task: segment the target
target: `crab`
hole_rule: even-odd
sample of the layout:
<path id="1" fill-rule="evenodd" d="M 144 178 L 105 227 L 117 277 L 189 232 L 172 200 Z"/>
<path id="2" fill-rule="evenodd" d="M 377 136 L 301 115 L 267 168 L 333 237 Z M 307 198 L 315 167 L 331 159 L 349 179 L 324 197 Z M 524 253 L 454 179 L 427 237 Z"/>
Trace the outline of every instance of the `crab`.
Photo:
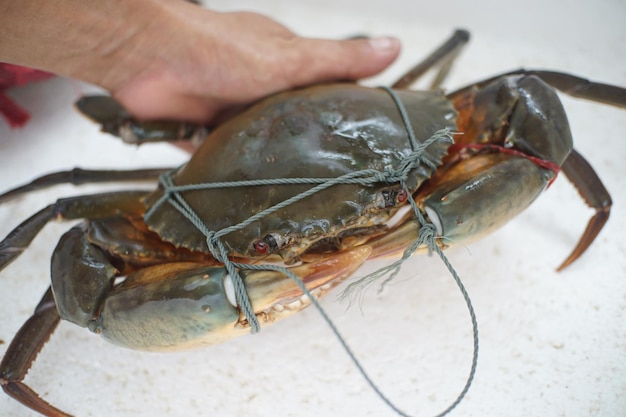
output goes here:
<path id="1" fill-rule="evenodd" d="M 46 416 L 67 415 L 38 396 L 22 381 L 33 361 L 62 318 L 89 329 L 122 346 L 142 350 L 170 350 L 214 344 L 250 331 L 251 321 L 231 287 L 233 278 L 223 264 L 232 261 L 237 265 L 282 263 L 305 284 L 311 297 L 321 296 L 350 276 L 367 259 L 399 254 L 416 239 L 423 224 L 416 222 L 408 202 L 413 199 L 422 215 L 435 226 L 441 248 L 479 238 L 499 228 L 533 202 L 561 170 L 572 180 L 595 213 L 578 245 L 559 268 L 567 267 L 589 247 L 607 220 L 612 200 L 590 165 L 573 148 L 567 118 L 553 87 L 626 108 L 626 90 L 565 74 L 546 71 L 518 71 L 497 76 L 451 93 L 407 91 L 408 86 L 427 68 L 443 62 L 444 73 L 469 34 L 459 30 L 454 37 L 387 91 L 348 84 L 314 86 L 268 97 L 214 130 L 186 165 L 173 171 L 140 171 L 134 179 L 166 174 L 155 191 L 126 191 L 62 199 L 38 212 L 15 229 L 0 244 L 0 268 L 4 267 L 23 251 L 46 223 L 53 219 L 88 219 L 64 234 L 52 256 L 52 283 L 33 315 L 14 339 L 0 366 L 3 388 L 8 394 Z M 389 173 L 410 159 L 419 147 L 421 155 L 400 180 L 378 180 L 368 184 L 344 183 L 329 187 L 220 236 L 228 257 L 219 259 L 205 230 L 219 231 L 247 221 L 252 216 L 310 189 L 311 185 L 297 184 L 175 190 L 178 200 L 170 198 L 171 187 L 262 179 L 343 177 L 362 170 Z M 312 301 L 294 281 L 275 269 L 259 271 L 238 266 L 255 318 L 265 325 L 298 312 Z M 77 106 L 127 141 L 143 141 L 145 128 L 105 98 L 84 98 Z M 202 129 L 159 129 L 159 139 L 196 138 Z M 55 184 L 64 175 L 55 175 L 5 193 L 0 199 L 7 199 L 33 188 Z M 128 177 L 129 173 L 104 172 L 95 176 L 97 180 Z M 171 201 L 184 202 L 190 209 L 182 210 Z M 93 173 L 78 172 L 78 177 L 91 177 Z M 200 222 L 189 221 L 192 213 Z M 409 129 L 417 142 L 411 143 Z"/>

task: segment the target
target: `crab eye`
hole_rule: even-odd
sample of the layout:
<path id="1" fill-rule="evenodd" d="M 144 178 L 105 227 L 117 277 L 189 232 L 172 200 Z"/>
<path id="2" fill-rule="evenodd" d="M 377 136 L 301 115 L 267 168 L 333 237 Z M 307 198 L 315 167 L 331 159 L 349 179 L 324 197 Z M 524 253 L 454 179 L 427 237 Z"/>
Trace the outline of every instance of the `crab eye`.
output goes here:
<path id="1" fill-rule="evenodd" d="M 382 191 L 383 207 L 385 208 L 394 207 L 399 204 L 406 202 L 408 198 L 408 194 L 406 190 L 401 189 L 399 190 L 386 190 Z"/>
<path id="2" fill-rule="evenodd" d="M 257 253 L 261 254 L 265 254 L 269 249 L 269 245 L 265 242 L 262 240 L 257 240 L 253 245 L 253 246 Z"/>
<path id="3" fill-rule="evenodd" d="M 278 244 L 276 240 L 272 234 L 268 234 L 264 237 L 254 242 L 253 245 L 254 250 L 259 254 L 271 253 L 277 249 L 278 249 Z"/>

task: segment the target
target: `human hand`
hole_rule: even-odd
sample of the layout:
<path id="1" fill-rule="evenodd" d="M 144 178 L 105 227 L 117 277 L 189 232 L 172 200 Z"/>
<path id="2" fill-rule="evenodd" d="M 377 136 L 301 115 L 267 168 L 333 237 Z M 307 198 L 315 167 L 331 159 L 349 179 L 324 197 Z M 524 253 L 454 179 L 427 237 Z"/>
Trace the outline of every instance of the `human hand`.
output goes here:
<path id="1" fill-rule="evenodd" d="M 396 39 L 388 38 L 334 41 L 302 38 L 269 18 L 253 13 L 218 13 L 181 0 L 49 0 L 42 2 L 35 0 L 2 3 L 0 7 L 0 61 L 39 69 L 89 82 L 105 88 L 135 116 L 144 119 L 178 119 L 211 124 L 242 106 L 274 92 L 318 82 L 356 79 L 372 75 L 387 67 L 398 56 L 400 45 Z"/>
<path id="2" fill-rule="evenodd" d="M 112 85 L 101 84 L 136 117 L 149 119 L 162 118 L 209 122 L 243 105 L 277 91 L 324 81 L 357 79 L 375 74 L 388 66 L 398 56 L 400 45 L 396 39 L 388 38 L 335 41 L 303 38 L 267 17 L 253 13 L 217 13 L 183 2 L 173 2 L 171 9 L 159 16 L 160 20 L 137 35 L 135 48 L 128 48 L 135 57 L 111 68 L 112 72 L 123 73 L 119 75 L 108 74 L 116 83 Z M 129 67 L 126 62 L 135 63 Z"/>

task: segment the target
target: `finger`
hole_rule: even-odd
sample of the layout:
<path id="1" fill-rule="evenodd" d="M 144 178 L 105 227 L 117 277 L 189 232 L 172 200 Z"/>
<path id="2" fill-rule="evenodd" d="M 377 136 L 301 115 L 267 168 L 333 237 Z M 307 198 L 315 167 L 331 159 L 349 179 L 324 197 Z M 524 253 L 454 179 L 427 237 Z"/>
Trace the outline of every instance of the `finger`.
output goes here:
<path id="1" fill-rule="evenodd" d="M 303 85 L 320 81 L 341 80 L 354 80 L 374 75 L 385 69 L 396 59 L 399 54 L 401 46 L 398 39 L 391 37 L 380 37 L 367 39 L 356 39 L 341 41 L 306 39 L 301 41 L 306 44 L 300 49 L 304 52 L 299 56 L 300 64 L 296 66 L 299 80 L 298 84 Z"/>
<path id="2" fill-rule="evenodd" d="M 137 118 L 147 120 L 153 119 L 180 120 L 195 122 L 204 122 L 213 118 L 218 110 L 219 104 L 196 96 L 180 94 L 177 90 L 169 89 L 157 83 L 146 82 L 131 85 L 121 91 L 115 93 L 114 97 L 132 114 Z"/>

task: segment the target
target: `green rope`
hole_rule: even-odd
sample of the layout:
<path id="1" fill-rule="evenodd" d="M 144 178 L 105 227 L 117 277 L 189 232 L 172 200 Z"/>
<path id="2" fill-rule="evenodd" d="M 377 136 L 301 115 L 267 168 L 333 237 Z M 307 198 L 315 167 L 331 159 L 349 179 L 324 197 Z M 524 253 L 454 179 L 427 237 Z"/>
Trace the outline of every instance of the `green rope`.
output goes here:
<path id="1" fill-rule="evenodd" d="M 388 406 L 401 416 L 409 416 L 393 404 L 371 379 L 330 318 L 299 277 L 287 268 L 275 265 L 257 265 L 234 262 L 228 258 L 228 251 L 221 239 L 224 235 L 244 228 L 256 221 L 323 190 L 339 184 L 358 184 L 366 186 L 378 183 L 399 183 L 407 193 L 410 204 L 416 216 L 416 220 L 420 226 L 418 237 L 404 252 L 401 258 L 387 267 L 382 268 L 350 285 L 341 297 L 350 297 L 358 290 L 382 277 L 387 276 L 383 285 L 397 275 L 402 265 L 419 247 L 425 246 L 439 255 L 453 277 L 463 296 L 469 310 L 473 329 L 474 346 L 472 364 L 469 376 L 462 391 L 453 403 L 436 417 L 445 416 L 458 405 L 465 396 L 473 380 L 477 366 L 478 348 L 478 334 L 476 317 L 469 296 L 458 275 L 437 244 L 436 230 L 433 224 L 427 221 L 411 195 L 406 183 L 409 173 L 420 166 L 426 166 L 436 171 L 437 162 L 429 160 L 425 150 L 435 142 L 454 143 L 449 129 L 442 129 L 420 144 L 416 138 L 406 111 L 400 99 L 393 90 L 384 87 L 396 104 L 406 129 L 413 151 L 401 160 L 397 168 L 386 167 L 383 171 L 371 169 L 356 171 L 334 178 L 282 178 L 180 185 L 174 185 L 171 171 L 160 176 L 160 183 L 164 190 L 163 195 L 144 215 L 147 221 L 162 204 L 168 203 L 185 216 L 206 238 L 207 245 L 213 257 L 224 265 L 230 275 L 234 285 L 236 300 L 251 328 L 252 333 L 260 332 L 260 325 L 254 312 L 239 271 L 244 270 L 261 270 L 281 272 L 294 281 L 304 294 L 306 294 L 333 332 L 351 360 L 369 385 Z M 287 184 L 311 184 L 311 188 L 262 211 L 237 224 L 215 231 L 209 229 L 180 193 L 198 190 L 269 185 L 285 185 Z"/>

